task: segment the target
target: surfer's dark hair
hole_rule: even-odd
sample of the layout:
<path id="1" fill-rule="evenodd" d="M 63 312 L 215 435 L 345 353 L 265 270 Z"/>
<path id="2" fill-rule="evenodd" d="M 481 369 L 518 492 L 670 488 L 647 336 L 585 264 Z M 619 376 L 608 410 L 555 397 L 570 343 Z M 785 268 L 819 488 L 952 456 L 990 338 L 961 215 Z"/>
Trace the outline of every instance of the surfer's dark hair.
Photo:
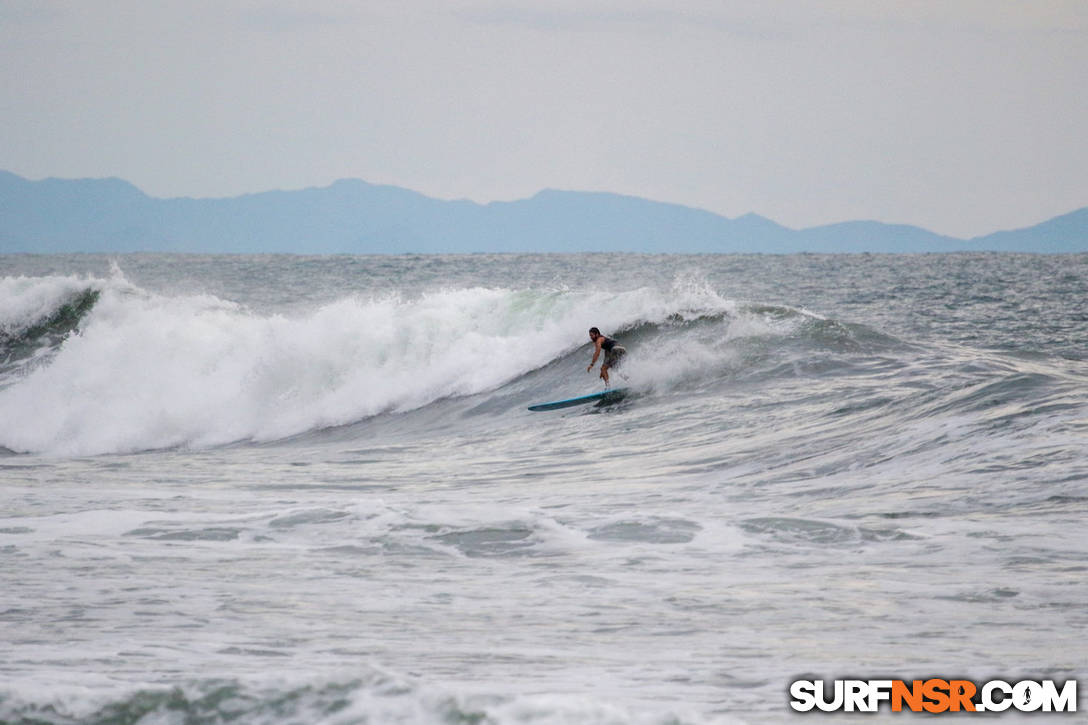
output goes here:
<path id="1" fill-rule="evenodd" d="M 589 329 L 589 333 L 594 333 L 599 335 L 600 333 L 599 329 L 596 327 L 592 327 Z"/>

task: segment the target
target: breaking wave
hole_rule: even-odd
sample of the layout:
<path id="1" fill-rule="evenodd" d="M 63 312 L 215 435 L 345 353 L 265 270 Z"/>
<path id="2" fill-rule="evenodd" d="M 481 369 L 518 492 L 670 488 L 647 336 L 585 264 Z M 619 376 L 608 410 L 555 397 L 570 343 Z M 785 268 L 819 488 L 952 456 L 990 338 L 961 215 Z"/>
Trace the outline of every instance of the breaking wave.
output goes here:
<path id="1" fill-rule="evenodd" d="M 619 337 L 632 353 L 623 366 L 624 384 L 643 394 L 677 402 L 676 394 L 735 396 L 747 386 L 770 386 L 781 394 L 794 385 L 801 396 L 818 395 L 811 380 L 844 377 L 855 382 L 838 392 L 820 426 L 836 435 L 862 422 L 871 429 L 958 414 L 987 418 L 1063 404 L 1072 382 L 1053 370 L 1002 358 L 984 358 L 916 347 L 861 324 L 843 322 L 788 306 L 732 300 L 693 277 L 678 277 L 671 286 L 614 292 L 580 289 L 438 288 L 412 294 L 356 291 L 288 313 L 253 308 L 212 295 L 164 295 L 134 286 L 117 270 L 107 278 L 25 277 L 0 279 L 0 448 L 15 452 L 73 456 L 178 448 L 208 448 L 240 442 L 268 442 L 420 409 L 451 400 L 470 399 L 471 416 L 509 416 L 509 425 L 532 425 L 517 417 L 528 403 L 597 390 L 596 375 L 583 375 L 590 350 L 585 330 L 591 323 Z M 922 367 L 929 381 L 914 393 L 909 379 Z"/>
<path id="2" fill-rule="evenodd" d="M 439 289 L 416 295 L 353 293 L 300 314 L 267 313 L 209 295 L 165 296 L 134 287 L 117 271 L 110 279 L 59 277 L 4 279 L 0 288 L 0 326 L 4 365 L 0 372 L 0 406 L 8 413 L 0 423 L 0 445 L 15 451 L 70 455 L 130 452 L 175 447 L 211 447 L 239 441 L 269 441 L 379 415 L 414 410 L 443 399 L 470 396 L 496 389 L 563 358 L 587 344 L 584 330 L 589 323 L 625 337 L 625 345 L 653 342 L 641 368 L 647 379 L 678 377 L 728 355 L 722 346 L 739 337 L 791 336 L 806 325 L 834 338 L 853 334 L 846 328 L 793 309 L 741 305 L 689 280 L 679 280 L 671 290 L 639 289 L 617 294 L 588 291 L 483 288 Z"/>

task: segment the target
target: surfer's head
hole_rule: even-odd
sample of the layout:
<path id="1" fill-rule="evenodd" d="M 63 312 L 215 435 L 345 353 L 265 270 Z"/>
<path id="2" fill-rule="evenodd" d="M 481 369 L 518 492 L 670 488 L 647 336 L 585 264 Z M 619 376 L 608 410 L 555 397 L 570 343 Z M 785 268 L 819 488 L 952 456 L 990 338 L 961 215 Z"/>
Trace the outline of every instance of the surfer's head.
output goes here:
<path id="1" fill-rule="evenodd" d="M 600 334 L 600 330 L 596 327 L 591 327 L 589 330 L 589 335 L 591 340 L 595 340 Z"/>

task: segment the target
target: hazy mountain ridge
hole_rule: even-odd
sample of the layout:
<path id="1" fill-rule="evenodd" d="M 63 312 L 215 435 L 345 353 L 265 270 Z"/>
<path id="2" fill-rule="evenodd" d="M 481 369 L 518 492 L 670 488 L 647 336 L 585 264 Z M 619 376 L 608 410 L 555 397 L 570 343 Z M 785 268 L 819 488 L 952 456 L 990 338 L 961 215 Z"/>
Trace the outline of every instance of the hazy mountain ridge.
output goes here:
<path id="1" fill-rule="evenodd" d="M 122 252 L 131 251 L 351 253 L 568 252 L 585 251 L 767 253 L 818 252 L 926 252 L 963 251 L 1088 252 L 1088 207 L 1026 228 L 1000 232 L 967 240 L 940 235 L 916 226 L 854 221 L 794 230 L 753 213 L 731 219 L 700 209 L 611 193 L 545 190 L 527 199 L 487 203 L 437 200 L 411 190 L 348 179 L 325 187 L 288 191 L 270 191 L 219 199 L 153 198 L 123 179 L 30 180 L 0 170 L 0 252 Z"/>

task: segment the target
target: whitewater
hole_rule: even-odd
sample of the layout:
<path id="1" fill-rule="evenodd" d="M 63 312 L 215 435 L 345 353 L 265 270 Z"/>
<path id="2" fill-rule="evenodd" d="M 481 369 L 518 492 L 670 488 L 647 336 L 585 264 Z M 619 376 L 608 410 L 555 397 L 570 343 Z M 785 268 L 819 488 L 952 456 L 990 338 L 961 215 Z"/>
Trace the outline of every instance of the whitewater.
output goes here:
<path id="1" fill-rule="evenodd" d="M 0 719 L 0 723 L 792 723 L 788 687 L 796 679 L 866 678 L 1076 679 L 1085 675 L 1088 586 L 1088 255 L 537 255 L 275 256 L 137 255 L 0 255 Z M 600 390 L 587 331 L 594 325 L 626 346 L 622 402 L 539 413 L 528 405 Z M 1069 717 L 1007 713 L 1006 722 Z M 884 711 L 874 723 L 912 718 Z"/>

